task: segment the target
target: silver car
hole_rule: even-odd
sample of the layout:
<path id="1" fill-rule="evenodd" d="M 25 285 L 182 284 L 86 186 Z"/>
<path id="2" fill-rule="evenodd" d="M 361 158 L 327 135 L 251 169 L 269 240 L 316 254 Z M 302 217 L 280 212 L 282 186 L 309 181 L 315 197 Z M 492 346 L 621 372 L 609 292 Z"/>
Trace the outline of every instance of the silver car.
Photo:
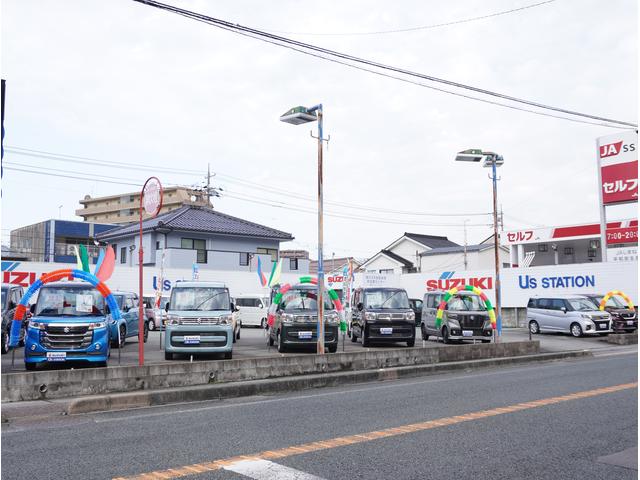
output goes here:
<path id="1" fill-rule="evenodd" d="M 579 337 L 588 334 L 606 334 L 612 332 L 611 317 L 609 313 L 598 310 L 591 301 L 580 295 L 557 295 L 530 298 L 527 308 L 527 320 L 530 331 L 534 334 L 545 332 L 554 332 L 569 333 L 575 337 Z"/>

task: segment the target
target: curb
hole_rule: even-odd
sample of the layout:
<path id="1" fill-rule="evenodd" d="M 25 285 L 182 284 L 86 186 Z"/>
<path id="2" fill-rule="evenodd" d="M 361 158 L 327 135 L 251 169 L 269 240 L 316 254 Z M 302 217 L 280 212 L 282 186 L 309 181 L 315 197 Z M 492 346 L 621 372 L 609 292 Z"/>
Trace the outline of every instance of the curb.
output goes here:
<path id="1" fill-rule="evenodd" d="M 282 393 L 315 388 L 329 387 L 375 381 L 395 380 L 401 378 L 423 376 L 465 370 L 474 370 L 491 367 L 535 362 L 590 357 L 594 355 L 587 350 L 561 352 L 457 362 L 407 366 L 370 370 L 307 375 L 293 377 L 237 382 L 189 387 L 82 397 L 68 401 L 66 411 L 68 415 L 111 411 L 152 406 L 249 396 Z"/>

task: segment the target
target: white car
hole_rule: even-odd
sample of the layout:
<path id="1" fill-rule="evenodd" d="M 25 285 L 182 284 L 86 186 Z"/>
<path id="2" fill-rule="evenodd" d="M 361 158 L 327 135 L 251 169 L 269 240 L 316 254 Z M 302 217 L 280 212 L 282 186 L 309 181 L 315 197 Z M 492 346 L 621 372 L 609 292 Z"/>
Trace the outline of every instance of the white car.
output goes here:
<path id="1" fill-rule="evenodd" d="M 611 317 L 609 313 L 600 311 L 589 299 L 580 295 L 550 295 L 548 296 L 533 297 L 528 301 L 527 312 L 527 319 L 530 331 L 534 334 L 548 332 L 556 332 L 569 333 L 575 337 L 591 334 L 607 334 L 612 332 Z"/>
<path id="2" fill-rule="evenodd" d="M 241 316 L 241 326 L 255 326 L 263 328 L 266 328 L 269 304 L 270 306 L 269 296 L 265 294 L 243 294 L 241 295 L 237 295 L 234 299 L 235 306 L 237 307 Z"/>

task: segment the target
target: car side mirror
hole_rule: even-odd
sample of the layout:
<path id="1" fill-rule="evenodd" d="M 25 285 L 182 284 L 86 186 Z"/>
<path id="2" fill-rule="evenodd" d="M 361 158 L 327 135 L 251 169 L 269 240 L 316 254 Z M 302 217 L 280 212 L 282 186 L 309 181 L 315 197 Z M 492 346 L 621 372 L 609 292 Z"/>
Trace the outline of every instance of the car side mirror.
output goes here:
<path id="1" fill-rule="evenodd" d="M 566 315 L 567 309 L 566 307 L 561 307 L 561 308 L 560 310 L 564 312 Z"/>
<path id="2" fill-rule="evenodd" d="M 165 305 L 164 311 L 165 310 L 167 313 L 169 310 L 169 306 L 170 302 L 167 302 Z"/>
<path id="3" fill-rule="evenodd" d="M 261 302 L 259 305 L 259 308 L 263 309 L 264 307 L 264 306 Z"/>
<path id="4" fill-rule="evenodd" d="M 8 304 L 8 310 L 12 310 L 12 309 L 16 308 L 16 306 L 15 302 L 11 301 Z"/>
<path id="5" fill-rule="evenodd" d="M 364 307 L 362 302 L 361 304 L 361 302 L 357 304 L 356 308 L 360 311 L 362 311 Z"/>
<path id="6" fill-rule="evenodd" d="M 29 309 L 32 314 L 35 314 L 36 306 L 36 304 L 32 304 Z"/>

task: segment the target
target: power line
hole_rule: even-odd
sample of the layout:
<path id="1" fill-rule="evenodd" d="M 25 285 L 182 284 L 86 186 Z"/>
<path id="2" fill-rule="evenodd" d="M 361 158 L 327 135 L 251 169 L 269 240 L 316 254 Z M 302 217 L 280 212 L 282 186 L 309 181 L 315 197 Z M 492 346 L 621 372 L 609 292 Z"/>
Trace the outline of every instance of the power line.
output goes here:
<path id="1" fill-rule="evenodd" d="M 302 53 L 385 76 L 399 80 L 412 82 L 408 80 L 388 75 L 344 62 L 345 61 L 353 62 L 414 77 L 463 89 L 517 103 L 523 104 L 545 110 L 549 110 L 574 116 L 605 122 L 600 125 L 612 128 L 631 127 L 637 127 L 636 124 L 579 112 L 544 104 L 457 82 L 392 66 L 342 53 L 310 44 L 275 35 L 259 30 L 207 16 L 152 0 L 133 0 L 133 1 L 164 10 L 238 34 L 295 50 Z M 537 112 L 519 107 L 508 105 L 422 84 L 417 82 L 416 84 L 451 94 L 463 97 L 538 114 L 584 123 L 595 123 L 587 121 L 564 117 L 542 112 Z M 334 58 L 322 57 L 320 53 Z"/>
<path id="2" fill-rule="evenodd" d="M 364 32 L 340 32 L 336 33 L 318 32 L 299 32 L 283 31 L 264 29 L 266 32 L 294 35 L 321 36 L 365 36 L 387 34 L 401 33 L 425 30 L 461 24 L 509 14 L 540 6 L 554 2 L 556 0 L 549 0 L 533 4 L 517 8 L 459 20 L 436 24 L 398 29 L 376 31 Z"/>

